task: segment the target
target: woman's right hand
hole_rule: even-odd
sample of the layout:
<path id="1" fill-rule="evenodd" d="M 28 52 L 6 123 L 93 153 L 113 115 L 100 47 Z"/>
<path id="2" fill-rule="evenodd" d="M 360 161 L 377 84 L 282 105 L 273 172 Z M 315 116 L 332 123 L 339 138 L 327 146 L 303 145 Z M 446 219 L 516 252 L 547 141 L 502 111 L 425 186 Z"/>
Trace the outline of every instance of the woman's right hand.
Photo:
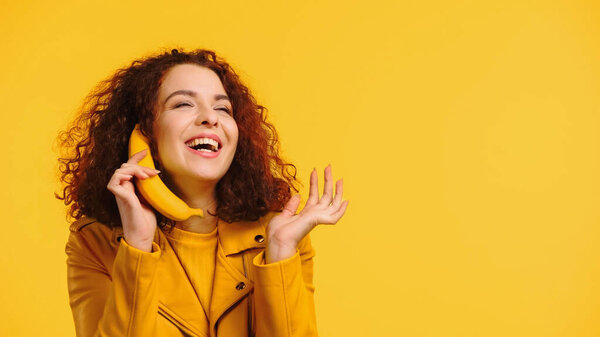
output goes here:
<path id="1" fill-rule="evenodd" d="M 139 161 L 145 157 L 147 150 L 143 150 L 135 154 L 125 163 L 118 169 L 116 169 L 107 186 L 108 190 L 112 192 L 115 196 L 121 219 L 124 234 L 124 238 L 129 245 L 147 252 L 151 252 L 153 240 L 157 225 L 157 220 L 152 207 L 141 201 L 135 191 L 135 187 L 132 181 L 133 178 L 140 179 L 146 179 L 159 173 L 159 171 L 146 167 L 138 165 Z"/>

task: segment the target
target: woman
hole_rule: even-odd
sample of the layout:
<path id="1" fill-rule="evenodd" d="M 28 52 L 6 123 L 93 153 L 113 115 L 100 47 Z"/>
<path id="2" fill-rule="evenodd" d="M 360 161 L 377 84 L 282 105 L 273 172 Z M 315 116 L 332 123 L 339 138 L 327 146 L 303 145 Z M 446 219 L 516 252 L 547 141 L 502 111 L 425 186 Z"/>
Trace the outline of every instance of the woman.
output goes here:
<path id="1" fill-rule="evenodd" d="M 317 336 L 312 277 L 314 251 L 308 234 L 317 224 L 335 224 L 345 212 L 348 202 L 342 200 L 342 180 L 337 181 L 334 196 L 331 166 L 325 168 L 323 196 L 319 196 L 316 169 L 311 173 L 309 197 L 302 211 L 296 214 L 300 202 L 296 186 L 295 167 L 279 157 L 276 130 L 266 121 L 265 108 L 259 105 L 228 64 L 209 50 L 173 51 L 136 61 L 101 84 L 87 100 L 78 119 L 59 137 L 63 145 L 73 151 L 60 160 L 62 180 L 66 185 L 60 198 L 70 207 L 70 214 L 75 220 L 66 246 L 70 303 L 78 336 Z M 173 221 L 156 212 L 136 191 L 134 179 L 146 179 L 158 174 L 167 186 L 191 207 L 204 210 L 204 217 L 193 216 L 183 221 Z M 150 148 L 157 170 L 137 165 L 147 151 L 128 156 L 127 145 L 132 130 L 137 123 L 150 141 Z"/>

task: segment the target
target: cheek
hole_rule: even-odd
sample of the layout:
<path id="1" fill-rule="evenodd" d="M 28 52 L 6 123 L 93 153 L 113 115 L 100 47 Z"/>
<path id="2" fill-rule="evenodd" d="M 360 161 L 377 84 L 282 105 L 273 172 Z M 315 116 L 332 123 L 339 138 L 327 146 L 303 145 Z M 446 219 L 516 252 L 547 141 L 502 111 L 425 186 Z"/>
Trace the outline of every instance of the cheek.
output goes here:
<path id="1" fill-rule="evenodd" d="M 237 147 L 237 145 L 239 137 L 239 130 L 235 121 L 236 120 L 230 119 L 227 124 L 226 131 L 227 137 L 229 142 L 235 146 L 233 147 Z"/>
<path id="2" fill-rule="evenodd" d="M 176 161 L 174 157 L 176 153 L 175 149 L 177 145 L 173 141 L 167 134 L 161 134 L 159 139 L 157 137 L 157 149 L 158 153 L 155 159 L 158 161 L 163 169 L 168 169 L 173 167 L 173 165 Z"/>
<path id="3" fill-rule="evenodd" d="M 237 127 L 237 124 L 234 125 L 234 130 L 233 130 L 235 142 L 236 147 L 237 147 L 237 143 L 239 138 L 239 131 Z"/>

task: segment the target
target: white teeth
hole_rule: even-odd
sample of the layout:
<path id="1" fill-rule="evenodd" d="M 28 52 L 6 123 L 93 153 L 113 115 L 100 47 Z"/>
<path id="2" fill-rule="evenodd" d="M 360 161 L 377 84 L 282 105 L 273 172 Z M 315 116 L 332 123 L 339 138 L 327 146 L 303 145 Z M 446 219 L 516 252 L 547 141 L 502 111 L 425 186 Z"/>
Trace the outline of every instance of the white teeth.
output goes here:
<path id="1" fill-rule="evenodd" d="M 188 147 L 194 147 L 201 144 L 208 144 L 212 146 L 213 147 L 212 151 L 208 149 L 201 149 L 198 151 L 212 152 L 216 152 L 218 149 L 218 143 L 216 140 L 209 138 L 197 138 L 185 143 Z"/>

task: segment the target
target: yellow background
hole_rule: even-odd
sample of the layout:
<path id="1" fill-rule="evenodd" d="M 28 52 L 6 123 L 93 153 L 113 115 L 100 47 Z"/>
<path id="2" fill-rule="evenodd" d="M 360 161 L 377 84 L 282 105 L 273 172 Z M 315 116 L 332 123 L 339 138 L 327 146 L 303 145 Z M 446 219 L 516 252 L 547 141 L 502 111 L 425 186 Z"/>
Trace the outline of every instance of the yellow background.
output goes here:
<path id="1" fill-rule="evenodd" d="M 335 178 L 344 177 L 349 207 L 346 216 L 334 227 L 322 226 L 314 230 L 316 302 L 320 336 L 600 336 L 600 132 L 600 13 L 597 1 L 201 1 L 188 1 L 103 1 L 2 1 L 0 13 L 0 108 L 2 175 L 0 193 L 4 226 L 0 258 L 0 336 L 66 336 L 75 335 L 67 296 L 64 246 L 68 233 L 63 204 L 52 197 L 57 188 L 55 138 L 96 83 L 138 57 L 173 47 L 214 49 L 236 67 L 278 128 L 285 157 L 294 162 L 306 187 L 310 170 L 332 164 Z"/>

